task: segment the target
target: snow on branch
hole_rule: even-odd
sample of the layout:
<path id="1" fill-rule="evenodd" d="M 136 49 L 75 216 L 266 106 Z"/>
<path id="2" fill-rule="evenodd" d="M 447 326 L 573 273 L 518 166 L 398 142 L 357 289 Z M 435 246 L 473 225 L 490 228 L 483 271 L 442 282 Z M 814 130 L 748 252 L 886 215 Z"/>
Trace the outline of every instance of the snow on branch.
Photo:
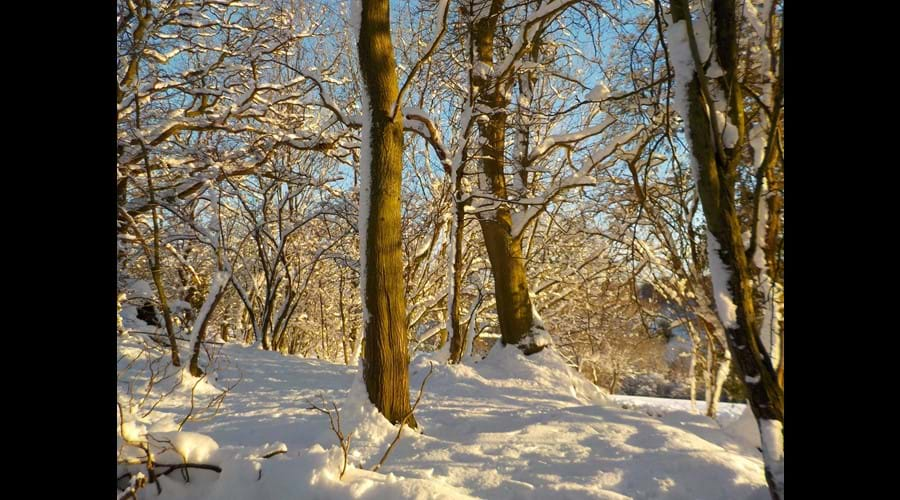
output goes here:
<path id="1" fill-rule="evenodd" d="M 566 134 L 551 135 L 546 138 L 535 148 L 530 153 L 528 157 L 528 163 L 531 163 L 543 157 L 557 147 L 576 143 L 593 136 L 600 134 L 615 122 L 616 118 L 612 116 L 608 116 L 602 123 L 574 132 Z"/>
<path id="2" fill-rule="evenodd" d="M 451 160 L 451 155 L 443 143 L 440 131 L 427 113 L 419 108 L 406 107 L 403 109 L 404 119 L 404 129 L 415 133 L 423 138 L 434 150 L 442 164 L 447 167 Z"/>
<path id="3" fill-rule="evenodd" d="M 512 213 L 512 223 L 511 234 L 513 238 L 519 238 L 530 223 L 534 221 L 537 217 L 556 196 L 563 191 L 577 187 L 594 185 L 597 180 L 589 175 L 595 167 L 611 155 L 617 148 L 633 139 L 643 130 L 644 126 L 640 125 L 630 131 L 615 137 L 603 147 L 598 147 L 583 164 L 582 168 L 575 173 L 565 177 L 552 184 L 541 197 L 528 200 L 529 207 L 525 211 Z"/>
<path id="4" fill-rule="evenodd" d="M 551 21 L 568 7 L 578 2 L 580 0 L 554 0 L 542 5 L 537 11 L 530 14 L 521 24 L 518 38 L 515 42 L 505 58 L 494 69 L 494 74 L 498 75 L 497 81 L 502 82 L 517 69 L 521 62 L 521 58 L 539 32 L 541 26 Z"/>

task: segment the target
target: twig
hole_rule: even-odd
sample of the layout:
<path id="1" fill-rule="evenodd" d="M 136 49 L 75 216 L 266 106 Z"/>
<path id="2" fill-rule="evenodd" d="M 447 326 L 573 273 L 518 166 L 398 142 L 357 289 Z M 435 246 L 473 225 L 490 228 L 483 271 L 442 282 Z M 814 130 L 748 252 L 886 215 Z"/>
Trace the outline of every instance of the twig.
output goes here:
<path id="1" fill-rule="evenodd" d="M 202 375 L 192 387 L 191 392 L 190 408 L 183 420 L 179 423 L 178 427 L 178 431 L 181 431 L 186 422 L 190 419 L 194 411 L 195 405 L 195 390 L 201 381 L 202 382 L 206 375 Z"/>
<path id="2" fill-rule="evenodd" d="M 372 471 L 376 473 L 386 460 L 388 456 L 399 440 L 401 436 L 403 428 L 407 421 L 413 414 L 420 401 L 423 394 L 426 382 L 429 379 L 433 372 L 434 363 L 430 361 L 430 368 L 423 380 L 419 390 L 418 395 L 411 409 L 400 422 L 399 429 L 397 434 L 377 464 L 373 467 Z"/>
<path id="3" fill-rule="evenodd" d="M 307 401 L 310 405 L 310 409 L 315 409 L 324 414 L 328 415 L 332 431 L 338 437 L 343 456 L 343 460 L 339 479 L 342 479 L 346 471 L 351 440 L 353 432 L 352 431 L 348 434 L 344 436 L 341 426 L 340 413 L 335 403 L 331 403 L 334 410 L 334 417 L 332 411 L 320 407 L 308 400 Z M 324 406 L 328 404 L 325 401 L 324 396 L 320 395 Z"/>

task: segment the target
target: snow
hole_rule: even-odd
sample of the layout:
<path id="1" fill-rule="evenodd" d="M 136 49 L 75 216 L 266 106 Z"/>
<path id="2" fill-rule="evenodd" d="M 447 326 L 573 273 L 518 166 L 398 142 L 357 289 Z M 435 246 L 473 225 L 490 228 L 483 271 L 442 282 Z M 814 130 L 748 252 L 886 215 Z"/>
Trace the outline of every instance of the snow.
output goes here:
<path id="1" fill-rule="evenodd" d="M 760 453 L 727 435 L 714 420 L 675 408 L 659 417 L 617 407 L 602 391 L 572 370 L 551 347 L 526 358 L 515 346 L 501 347 L 499 341 L 486 359 L 460 365 L 435 364 L 416 415 L 423 434 L 405 429 L 399 442 L 378 473 L 369 471 L 398 431 L 368 403 L 358 368 L 253 349 L 235 343 L 222 346 L 216 358 L 231 361 L 210 372 L 209 391 L 242 380 L 226 397 L 220 413 L 211 419 L 187 422 L 182 433 L 160 433 L 188 457 L 221 467 L 222 472 L 191 469 L 189 484 L 177 473 L 161 478 L 162 499 L 488 498 L 493 499 L 587 498 L 768 499 Z M 342 481 L 338 478 L 342 456 L 325 414 L 310 409 L 307 400 L 322 406 L 320 397 L 340 407 L 344 432 L 353 432 L 348 470 Z M 157 407 L 143 425 L 180 419 L 185 414 L 185 390 L 181 388 Z M 410 364 L 410 400 L 414 398 L 433 360 L 429 354 L 419 352 Z M 119 355 L 135 355 L 141 349 L 135 335 L 119 338 Z M 141 498 L 157 498 L 152 484 L 141 491 Z M 284 447 L 288 452 L 263 459 L 265 451 Z M 741 405 L 721 404 L 720 410 L 734 415 Z"/>
<path id="2" fill-rule="evenodd" d="M 467 320 L 466 343 L 464 347 L 468 352 L 469 356 L 472 356 L 474 352 L 474 341 L 476 334 L 477 321 L 475 317 L 481 303 L 481 295 L 471 306 Z M 466 355 L 466 352 L 462 353 Z"/>
<path id="3" fill-rule="evenodd" d="M 472 4 L 473 18 L 473 22 L 487 17 L 490 13 L 491 0 L 475 0 Z"/>
<path id="4" fill-rule="evenodd" d="M 562 134 L 549 136 L 539 143 L 529 155 L 529 160 L 533 161 L 540 157 L 557 144 L 568 144 L 575 143 L 602 132 L 616 121 L 615 117 L 608 116 L 603 122 L 593 126 L 585 128 L 579 131 L 566 134 Z"/>
<path id="5" fill-rule="evenodd" d="M 488 64 L 482 61 L 478 61 L 473 67 L 472 72 L 473 76 L 477 78 L 486 79 L 493 74 L 493 68 Z"/>
<path id="6" fill-rule="evenodd" d="M 213 274 L 207 297 L 198 313 L 193 325 L 191 333 L 191 349 L 193 352 L 195 343 L 199 341 L 199 333 L 202 325 L 211 311 L 213 304 L 220 295 L 230 279 L 230 273 L 222 271 L 218 271 Z"/>
<path id="7" fill-rule="evenodd" d="M 595 86 L 587 96 L 585 101 L 601 101 L 607 98 L 611 93 L 609 88 L 604 82 L 600 82 Z"/>
<path id="8" fill-rule="evenodd" d="M 769 191 L 766 177 L 762 177 L 759 205 L 757 213 L 756 238 L 754 253 L 752 259 L 755 266 L 762 274 L 765 274 L 766 266 L 764 250 L 765 248 L 769 214 L 768 211 L 768 201 L 767 199 Z"/>
<path id="9" fill-rule="evenodd" d="M 755 418 L 749 406 L 744 405 L 744 410 L 737 419 L 723 424 L 723 431 L 737 441 L 755 449 L 761 447 L 761 440 L 758 426 Z"/>
<path id="10" fill-rule="evenodd" d="M 686 21 L 682 20 L 670 25 L 665 32 L 665 38 L 668 43 L 669 59 L 674 71 L 675 80 L 673 105 L 676 111 L 682 118 L 686 127 L 685 136 L 690 137 L 688 126 L 688 86 L 694 74 L 694 64 L 690 49 L 687 33 Z"/>
<path id="11" fill-rule="evenodd" d="M 686 399 L 672 399 L 656 397 L 624 395 L 609 395 L 610 400 L 622 408 L 638 410 L 656 416 L 660 416 L 675 412 L 691 412 L 691 401 Z M 741 418 L 747 406 L 742 403 L 732 403 L 720 402 L 717 407 L 718 413 L 716 420 L 725 428 L 732 425 Z M 697 413 L 705 415 L 706 410 L 706 401 L 696 401 Z"/>
<path id="12" fill-rule="evenodd" d="M 529 14 L 519 27 L 519 36 L 507 53 L 504 59 L 494 70 L 493 75 L 505 75 L 509 71 L 522 63 L 521 58 L 522 53 L 527 46 L 534 40 L 536 34 L 541 25 L 547 25 L 566 8 L 576 2 L 572 0 L 552 0 L 543 4 L 535 11 Z"/>
<path id="13" fill-rule="evenodd" d="M 130 298 L 140 298 L 153 299 L 156 297 L 155 292 L 151 287 L 150 283 L 144 280 L 135 279 L 128 281 L 125 288 L 127 296 Z"/>
<path id="14" fill-rule="evenodd" d="M 747 1 L 743 2 L 742 14 L 752 27 L 757 39 L 755 46 L 756 50 L 752 52 L 755 56 L 756 62 L 759 68 L 758 71 L 764 75 L 761 97 L 765 103 L 771 103 L 772 80 L 774 76 L 771 71 L 771 54 L 766 40 L 767 24 L 762 21 L 762 19 L 768 19 L 769 15 L 774 4 L 771 0 L 766 0 L 762 8 L 762 15 L 756 8 L 752 1 Z"/>
<path id="15" fill-rule="evenodd" d="M 358 224 L 360 251 L 360 285 L 363 319 L 360 329 L 359 339 L 363 338 L 371 317 L 367 307 L 366 291 L 367 279 L 367 260 L 366 255 L 368 218 L 370 213 L 371 183 L 371 138 L 372 130 L 370 101 L 364 81 L 360 87 L 362 129 L 360 151 L 359 178 L 359 219 Z M 362 0 L 353 0 L 351 25 L 358 39 L 361 25 Z M 358 357 L 358 353 L 354 352 L 354 357 Z"/>
<path id="16" fill-rule="evenodd" d="M 780 492 L 780 498 L 784 497 L 783 493 L 784 487 L 784 458 L 783 425 L 777 420 L 763 419 L 759 421 L 760 433 L 767 464 L 771 467 L 771 471 L 776 485 L 776 489 Z"/>
<path id="17" fill-rule="evenodd" d="M 724 76 L 724 71 L 714 59 L 706 71 L 706 76 L 709 78 L 718 78 Z"/>
<path id="18" fill-rule="evenodd" d="M 723 324 L 727 328 L 736 328 L 736 308 L 730 288 L 729 283 L 731 272 L 721 259 L 719 252 L 721 247 L 715 237 L 707 230 L 707 246 L 710 270 L 712 275 L 713 288 L 717 309 L 718 315 Z"/>
<path id="19" fill-rule="evenodd" d="M 188 463 L 210 463 L 211 458 L 219 448 L 218 443 L 210 437 L 203 434 L 192 432 L 179 432 L 158 432 L 152 433 L 154 440 L 168 440 L 174 448 L 174 451 L 177 455 L 174 460 L 164 454 L 157 456 L 157 460 L 164 463 L 177 463 L 181 461 Z"/>
<path id="20" fill-rule="evenodd" d="M 528 337 L 530 337 L 530 342 L 537 347 L 546 347 L 553 344 L 552 338 L 546 328 L 542 318 L 538 312 L 534 304 L 535 297 L 531 296 L 532 304 L 531 310 L 532 314 L 532 325 L 528 333 Z"/>
<path id="21" fill-rule="evenodd" d="M 695 77 L 695 66 L 690 45 L 686 20 L 681 20 L 670 24 L 665 33 L 665 37 L 668 43 L 669 59 L 674 71 L 674 85 L 673 107 L 682 120 L 684 128 L 684 136 L 690 140 L 691 134 L 689 115 L 689 84 Z M 692 22 L 693 33 L 696 41 L 700 60 L 705 62 L 709 57 L 710 53 L 709 38 L 709 28 L 705 15 L 700 15 L 698 19 Z M 692 174 L 694 179 L 699 179 L 698 163 L 694 155 L 690 152 Z M 715 75 L 715 67 L 720 67 L 714 58 L 710 68 Z M 724 123 L 720 119 L 717 123 Z"/>
<path id="22" fill-rule="evenodd" d="M 739 136 L 738 129 L 730 120 L 726 120 L 723 135 L 723 144 L 725 148 L 733 148 L 736 144 L 738 140 Z"/>
<path id="23" fill-rule="evenodd" d="M 541 197 L 527 199 L 530 204 L 526 210 L 512 213 L 512 220 L 511 235 L 515 238 L 520 236 L 525 229 L 541 212 L 546 204 L 563 190 L 581 186 L 588 186 L 596 184 L 597 180 L 588 174 L 602 162 L 614 153 L 616 149 L 631 140 L 643 131 L 643 126 L 638 126 L 631 130 L 597 146 L 590 156 L 584 160 L 581 167 L 578 171 L 563 178 L 548 186 Z M 583 131 L 572 135 L 580 138 Z M 605 123 L 593 128 L 604 126 Z"/>

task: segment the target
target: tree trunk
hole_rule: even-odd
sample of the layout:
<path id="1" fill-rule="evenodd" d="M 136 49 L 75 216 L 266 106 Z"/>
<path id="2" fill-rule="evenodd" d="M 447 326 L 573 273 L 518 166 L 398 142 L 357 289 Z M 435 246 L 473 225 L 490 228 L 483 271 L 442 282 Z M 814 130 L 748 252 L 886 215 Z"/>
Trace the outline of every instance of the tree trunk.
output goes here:
<path id="1" fill-rule="evenodd" d="M 725 329 L 727 342 L 749 394 L 750 406 L 758 422 L 762 439 L 767 482 L 773 499 L 783 499 L 783 449 L 784 393 L 770 358 L 760 338 L 750 268 L 743 244 L 735 200 L 736 167 L 741 160 L 742 142 L 744 138 L 743 96 L 737 77 L 737 20 L 734 0 L 713 0 L 715 54 L 724 73 L 716 83 L 729 90 L 727 116 L 738 131 L 738 139 L 731 149 L 726 149 L 718 137 L 715 115 L 707 114 L 714 103 L 708 101 L 710 94 L 705 77 L 697 73 L 698 52 L 690 20 L 688 0 L 674 0 L 671 5 L 674 22 L 685 21 L 694 57 L 694 72 L 690 75 L 675 75 L 681 79 L 688 79 L 688 117 L 683 117 L 690 127 L 689 139 L 698 177 L 697 186 L 708 227 L 708 250 L 716 297 L 728 297 L 733 304 L 719 302 L 719 314 Z"/>
<path id="2" fill-rule="evenodd" d="M 691 349 L 691 355 L 689 365 L 690 391 L 690 403 L 692 411 L 696 411 L 696 364 L 698 348 L 694 343 Z"/>
<path id="3" fill-rule="evenodd" d="M 464 225 L 464 206 L 457 197 L 462 192 L 461 179 L 461 172 L 453 172 L 454 191 L 452 195 L 453 201 L 453 221 L 451 225 L 452 249 L 450 282 L 451 289 L 448 298 L 448 332 L 450 336 L 450 352 L 449 363 L 454 364 L 460 363 L 466 346 L 466 332 L 460 330 L 459 305 L 459 297 L 461 286 L 463 249 L 462 244 Z"/>
<path id="4" fill-rule="evenodd" d="M 341 270 L 339 281 L 339 307 L 341 330 L 341 337 L 343 356 L 345 365 L 350 365 L 350 362 L 348 350 L 348 345 L 350 341 L 348 338 L 346 330 L 346 323 L 344 310 L 343 289 L 343 274 Z"/>
<path id="5" fill-rule="evenodd" d="M 391 42 L 389 0 L 359 0 L 361 4 L 358 45 L 359 61 L 363 82 L 363 103 L 364 123 L 362 135 L 360 202 L 361 283 L 365 345 L 364 378 L 370 400 L 389 421 L 399 424 L 410 412 L 408 381 L 408 334 L 403 276 L 403 265 L 401 241 L 401 188 L 403 115 L 392 111 L 399 96 L 394 50 Z M 418 427 L 415 418 L 410 415 L 407 423 L 413 428 Z"/>
<path id="6" fill-rule="evenodd" d="M 324 301 L 323 297 L 321 293 L 319 293 L 319 303 L 320 309 L 319 313 L 321 338 L 323 358 L 328 359 L 327 331 L 325 323 L 324 310 Z M 322 286 L 322 282 L 320 280 L 320 291 Z"/>
<path id="7" fill-rule="evenodd" d="M 189 369 L 191 374 L 196 377 L 202 376 L 203 372 L 199 365 L 200 348 L 206 336 L 206 331 L 215 310 L 224 294 L 225 289 L 228 282 L 229 276 L 220 269 L 213 277 L 210 283 L 207 297 L 201 307 L 192 327 L 191 346 L 192 354 L 189 363 Z"/>
<path id="8" fill-rule="evenodd" d="M 704 375 L 705 387 L 705 397 L 707 412 L 707 416 L 710 416 L 710 408 L 713 403 L 713 385 L 714 375 L 713 377 L 714 364 L 717 357 L 711 330 L 706 326 L 705 322 L 700 321 L 705 326 L 706 337 L 707 353 L 706 355 Z"/>
<path id="9" fill-rule="evenodd" d="M 126 233 L 128 225 L 128 221 L 122 213 L 126 210 L 128 177 L 124 175 L 117 181 L 117 206 L 118 210 L 117 219 L 117 235 Z M 117 297 L 122 296 L 124 281 L 125 261 L 127 254 L 126 248 L 122 241 L 117 239 Z M 118 334 L 121 335 L 125 328 L 121 325 L 121 318 L 119 315 L 118 322 Z M 117 306 L 121 313 L 121 304 L 117 298 Z"/>
<path id="10" fill-rule="evenodd" d="M 151 275 L 157 290 L 160 304 L 168 339 L 170 343 L 172 362 L 174 366 L 181 367 L 181 362 L 175 334 L 175 330 L 161 274 L 161 269 L 159 245 L 159 232 L 156 207 L 152 207 L 153 235 L 153 258 L 151 264 Z M 150 188 L 152 192 L 152 183 Z"/>
<path id="11" fill-rule="evenodd" d="M 542 346 L 535 345 L 531 336 L 534 320 L 521 246 L 521 238 L 512 238 L 511 217 L 508 206 L 501 205 L 495 209 L 479 212 L 479 220 L 492 269 L 501 339 L 505 345 L 517 345 L 528 355 L 542 350 Z M 488 186 L 482 186 L 493 198 L 503 200 L 507 199 L 507 189 L 504 173 L 505 134 L 507 119 L 507 100 L 500 88 L 500 82 L 487 71 L 473 71 L 473 83 L 479 90 L 476 96 L 476 108 L 491 109 L 485 120 L 479 120 L 479 134 L 485 142 L 480 152 L 482 172 Z M 479 68 L 492 68 L 494 34 L 504 0 L 492 0 L 490 14 L 475 21 L 473 27 L 473 35 L 475 47 L 474 61 Z"/>
<path id="12" fill-rule="evenodd" d="M 727 347 L 719 358 L 711 398 L 707 407 L 707 416 L 713 418 L 717 418 L 718 403 L 721 399 L 721 394 L 731 368 L 731 355 Z"/>

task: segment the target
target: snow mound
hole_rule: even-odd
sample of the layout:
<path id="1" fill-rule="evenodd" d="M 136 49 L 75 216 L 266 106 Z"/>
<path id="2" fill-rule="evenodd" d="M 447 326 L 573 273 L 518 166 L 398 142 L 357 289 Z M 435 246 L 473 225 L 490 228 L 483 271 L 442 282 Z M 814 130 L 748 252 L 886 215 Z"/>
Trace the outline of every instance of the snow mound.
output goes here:
<path id="1" fill-rule="evenodd" d="M 736 440 L 750 447 L 757 448 L 761 448 L 761 442 L 759 428 L 751 409 L 748 405 L 744 411 L 737 420 L 727 425 L 723 426 L 723 431 Z"/>
<path id="2" fill-rule="evenodd" d="M 163 463 L 200 463 L 215 464 L 212 458 L 219 447 L 218 443 L 209 436 L 194 432 L 152 432 L 148 435 L 150 442 L 155 447 L 161 447 L 164 451 L 157 451 L 156 461 Z"/>
<path id="3" fill-rule="evenodd" d="M 478 363 L 478 370 L 484 376 L 498 381 L 503 379 L 512 380 L 515 385 L 558 394 L 561 398 L 573 398 L 580 403 L 604 404 L 607 398 L 605 392 L 585 378 L 575 370 L 550 346 L 537 353 L 526 356 L 515 346 L 503 346 L 498 342 L 485 359 Z"/>

